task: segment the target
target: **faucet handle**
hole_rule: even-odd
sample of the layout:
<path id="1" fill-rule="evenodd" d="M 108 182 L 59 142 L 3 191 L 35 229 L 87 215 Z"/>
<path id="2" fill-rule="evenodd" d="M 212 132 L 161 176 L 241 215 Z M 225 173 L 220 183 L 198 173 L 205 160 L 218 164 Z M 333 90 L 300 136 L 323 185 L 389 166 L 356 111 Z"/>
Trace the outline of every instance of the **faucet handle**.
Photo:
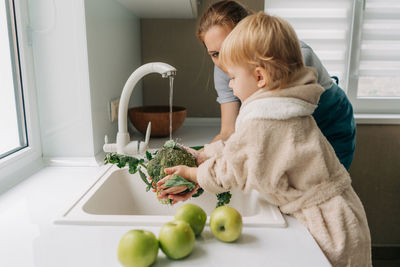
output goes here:
<path id="1" fill-rule="evenodd" d="M 140 142 L 139 147 L 139 153 L 141 153 L 141 154 L 145 152 L 148 148 L 149 141 L 151 132 L 151 120 L 148 124 L 145 137 L 145 141 L 144 142 Z"/>
<path id="2" fill-rule="evenodd" d="M 107 153 L 112 152 L 117 152 L 117 148 L 116 144 L 109 144 L 108 141 L 108 137 L 106 134 L 104 140 L 105 142 L 103 146 L 103 151 Z"/>
<path id="3" fill-rule="evenodd" d="M 146 131 L 145 140 L 145 144 L 148 144 L 149 142 L 150 137 L 151 133 L 151 120 L 148 124 Z"/>
<path id="4" fill-rule="evenodd" d="M 130 141 L 123 149 L 123 154 L 130 156 L 136 156 L 138 153 L 138 149 L 140 141 Z"/>

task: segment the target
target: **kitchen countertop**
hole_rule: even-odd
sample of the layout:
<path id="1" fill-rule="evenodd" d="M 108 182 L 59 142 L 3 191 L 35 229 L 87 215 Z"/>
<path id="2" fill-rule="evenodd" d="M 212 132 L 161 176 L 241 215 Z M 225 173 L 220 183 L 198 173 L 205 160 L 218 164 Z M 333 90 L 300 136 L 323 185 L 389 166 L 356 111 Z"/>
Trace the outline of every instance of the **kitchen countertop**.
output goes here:
<path id="1" fill-rule="evenodd" d="M 44 168 L 27 179 L 0 196 L 0 266 L 15 267 L 78 267 L 82 266 L 105 267 L 119 267 L 116 252 L 119 240 L 125 232 L 131 229 L 147 229 L 158 235 L 160 227 L 99 226 L 57 225 L 53 223 L 61 214 L 95 182 L 101 167 L 53 167 L 49 166 Z M 190 256 L 183 260 L 177 261 L 169 260 L 160 250 L 155 266 L 290 266 L 331 266 L 310 234 L 298 221 L 289 216 L 284 216 L 288 223 L 288 228 L 264 228 L 244 227 L 242 235 L 236 243 L 224 243 L 219 241 L 212 236 L 210 229 L 206 227 L 200 238 L 196 240 L 195 248 Z M 187 136 L 191 134 L 195 136 L 199 134 L 204 138 L 210 138 L 201 133 L 203 127 L 196 128 L 191 126 L 192 130 L 188 128 L 181 131 Z M 198 143 L 191 143 L 184 140 L 186 145 L 198 145 Z"/>
<path id="2" fill-rule="evenodd" d="M 178 142 L 187 146 L 198 146 L 203 145 L 211 141 L 219 132 L 220 120 L 215 118 L 187 118 L 181 128 L 180 128 L 173 134 L 172 139 Z M 157 149 L 161 147 L 169 138 L 170 137 L 153 137 L 150 139 L 149 146 L 150 149 Z M 132 125 L 130 129 L 131 140 L 137 140 L 144 141 L 144 135 L 135 130 Z"/>

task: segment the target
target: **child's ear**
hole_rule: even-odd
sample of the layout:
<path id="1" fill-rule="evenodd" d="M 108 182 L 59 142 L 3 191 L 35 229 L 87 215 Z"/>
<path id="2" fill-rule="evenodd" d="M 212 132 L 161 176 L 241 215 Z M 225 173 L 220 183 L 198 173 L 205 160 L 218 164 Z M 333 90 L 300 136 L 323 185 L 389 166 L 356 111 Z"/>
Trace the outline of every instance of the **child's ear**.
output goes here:
<path id="1" fill-rule="evenodd" d="M 257 83 L 257 87 L 259 88 L 263 88 L 267 86 L 267 72 L 264 68 L 260 67 L 256 67 L 254 71 L 255 76 Z"/>

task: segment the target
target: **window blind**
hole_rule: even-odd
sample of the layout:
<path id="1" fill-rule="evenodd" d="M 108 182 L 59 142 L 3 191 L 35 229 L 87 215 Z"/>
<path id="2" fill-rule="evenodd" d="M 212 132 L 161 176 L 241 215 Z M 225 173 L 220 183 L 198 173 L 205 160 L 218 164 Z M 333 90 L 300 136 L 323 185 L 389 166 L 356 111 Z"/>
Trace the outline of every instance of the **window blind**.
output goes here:
<path id="1" fill-rule="evenodd" d="M 265 0 L 265 13 L 278 16 L 287 20 L 295 30 L 299 39 L 303 41 L 309 45 L 320 59 L 330 75 L 338 76 L 342 87 L 347 83 L 347 62 L 348 62 L 351 31 L 350 31 L 352 16 L 352 9 L 353 7 L 352 0 L 339 0 L 335 1 L 327 0 L 305 0 L 301 1 L 295 0 Z"/>
<path id="2" fill-rule="evenodd" d="M 400 97 L 400 1 L 396 0 L 365 0 L 364 5 L 364 11 L 361 32 L 361 46 L 358 77 L 358 89 L 357 96 L 362 97 Z"/>

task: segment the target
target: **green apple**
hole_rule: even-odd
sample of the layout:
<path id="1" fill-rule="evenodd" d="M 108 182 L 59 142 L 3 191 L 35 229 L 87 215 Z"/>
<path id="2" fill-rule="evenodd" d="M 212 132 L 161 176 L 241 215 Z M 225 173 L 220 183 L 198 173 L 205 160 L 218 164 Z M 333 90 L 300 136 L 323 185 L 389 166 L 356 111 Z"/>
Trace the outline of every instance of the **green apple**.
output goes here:
<path id="1" fill-rule="evenodd" d="M 160 231 L 159 236 L 159 241 L 161 250 L 171 259 L 180 259 L 185 257 L 189 255 L 192 251 L 194 246 L 195 240 L 195 236 L 193 230 L 187 222 L 180 220 L 174 220 L 176 221 L 169 222 L 163 225 Z"/>
<path id="2" fill-rule="evenodd" d="M 158 253 L 159 246 L 158 241 L 156 237 L 152 232 L 144 230 L 131 230 L 123 235 L 119 243 L 118 250 L 118 257 L 119 261 L 123 266 L 128 267 L 145 267 L 149 266 L 154 263 L 157 257 Z"/>
<path id="3" fill-rule="evenodd" d="M 227 206 L 220 206 L 214 210 L 211 216 L 210 221 L 210 227 L 213 234 L 216 238 L 224 242 L 233 242 L 237 240 L 240 236 L 242 231 L 242 217 L 240 213 L 235 209 L 231 207 Z"/>
<path id="4" fill-rule="evenodd" d="M 207 216 L 205 212 L 202 208 L 197 205 L 188 203 L 188 204 L 183 205 L 178 208 L 175 214 L 175 220 L 182 220 L 188 222 L 191 227 L 195 235 L 195 236 L 199 236 L 203 230 L 206 222 Z"/>

